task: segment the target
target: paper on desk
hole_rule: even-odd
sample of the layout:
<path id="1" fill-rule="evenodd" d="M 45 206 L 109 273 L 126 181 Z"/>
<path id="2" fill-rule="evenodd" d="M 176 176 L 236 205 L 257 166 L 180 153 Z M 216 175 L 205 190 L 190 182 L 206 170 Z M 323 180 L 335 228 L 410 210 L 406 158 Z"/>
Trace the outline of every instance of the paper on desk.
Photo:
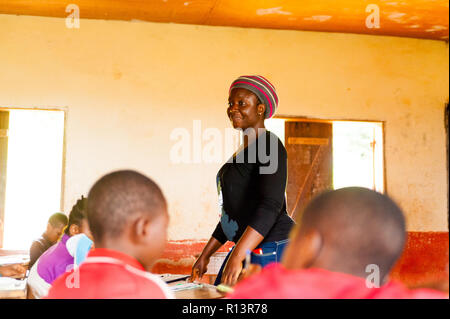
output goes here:
<path id="1" fill-rule="evenodd" d="M 0 277 L 0 290 L 14 290 L 23 289 L 26 284 L 26 282 L 22 280 L 17 280 L 13 278 L 7 277 Z"/>
<path id="2" fill-rule="evenodd" d="M 21 254 L 23 255 L 14 255 L 0 256 L 0 266 L 3 266 L 13 264 L 23 264 L 28 263 L 30 259 L 29 256 L 30 255 L 25 255 Z"/>
<path id="3" fill-rule="evenodd" d="M 176 274 L 159 274 L 160 278 L 164 280 L 167 283 L 184 280 L 191 276 L 190 275 Z"/>
<path id="4" fill-rule="evenodd" d="M 169 287 L 173 290 L 171 291 L 179 291 L 192 289 L 201 288 L 202 286 L 201 284 L 191 283 L 183 283 L 181 284 L 176 285 Z"/>

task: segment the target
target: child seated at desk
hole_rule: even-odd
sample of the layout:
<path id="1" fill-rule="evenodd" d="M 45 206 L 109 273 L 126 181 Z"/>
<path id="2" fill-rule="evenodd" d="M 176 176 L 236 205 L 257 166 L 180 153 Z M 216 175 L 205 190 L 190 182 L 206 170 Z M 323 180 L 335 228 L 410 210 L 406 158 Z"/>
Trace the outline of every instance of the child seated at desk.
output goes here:
<path id="1" fill-rule="evenodd" d="M 68 225 L 60 241 L 42 254 L 30 270 L 28 284 L 35 298 L 40 298 L 46 295 L 50 287 L 54 280 L 64 273 L 71 270 L 75 266 L 79 260 L 83 260 L 92 245 L 92 240 L 88 239 L 91 235 L 89 229 L 86 216 L 87 199 L 82 196 L 73 207 L 69 215 Z"/>
<path id="2" fill-rule="evenodd" d="M 48 221 L 46 230 L 41 237 L 33 241 L 30 250 L 30 256 L 29 267 L 30 269 L 41 255 L 48 249 L 56 243 L 63 233 L 64 229 L 68 223 L 68 219 L 66 215 L 62 213 L 56 213 L 51 215 Z"/>
<path id="3" fill-rule="evenodd" d="M 94 184 L 88 195 L 88 205 L 87 212 L 89 225 L 94 239 L 95 249 L 90 251 L 85 261 L 75 270 L 62 276 L 56 280 L 50 290 L 47 298 L 52 299 L 69 298 L 73 299 L 140 298 L 149 298 L 158 299 L 173 298 L 173 293 L 160 277 L 148 272 L 155 261 L 162 253 L 165 246 L 167 235 L 168 217 L 166 201 L 159 187 L 150 179 L 134 171 L 117 171 L 104 176 Z"/>
<path id="4" fill-rule="evenodd" d="M 386 196 L 365 188 L 351 187 L 323 193 L 314 199 L 306 208 L 298 224 L 291 233 L 291 240 L 287 247 L 281 264 L 270 264 L 258 274 L 251 276 L 237 284 L 230 298 L 245 299 L 259 298 L 292 299 L 412 299 L 449 298 L 440 292 L 428 289 L 409 290 L 399 282 L 388 281 L 388 274 L 402 253 L 406 237 L 404 216 L 399 207 Z"/>

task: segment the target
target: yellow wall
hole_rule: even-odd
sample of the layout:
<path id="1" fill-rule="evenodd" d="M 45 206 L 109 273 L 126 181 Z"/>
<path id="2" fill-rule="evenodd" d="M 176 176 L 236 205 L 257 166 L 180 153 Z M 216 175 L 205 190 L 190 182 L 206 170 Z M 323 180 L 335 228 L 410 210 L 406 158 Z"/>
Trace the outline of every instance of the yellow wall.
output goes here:
<path id="1" fill-rule="evenodd" d="M 191 132 L 194 118 L 202 121 L 202 127 L 217 127 L 223 132 L 229 125 L 225 114 L 228 86 L 234 78 L 243 74 L 257 73 L 268 77 L 277 87 L 280 99 L 278 114 L 331 119 L 385 120 L 387 191 L 406 211 L 409 231 L 447 231 L 447 179 L 444 120 L 444 104 L 448 99 L 448 46 L 443 42 L 402 38 L 343 34 L 266 30 L 93 20 L 82 20 L 80 29 L 66 29 L 64 19 L 52 18 L 0 15 L 0 106 L 19 107 L 54 107 L 67 109 L 66 144 L 66 169 L 64 209 L 68 211 L 80 194 L 85 194 L 98 177 L 112 170 L 124 168 L 136 169 L 151 176 L 160 184 L 169 200 L 171 220 L 169 233 L 170 239 L 204 239 L 209 237 L 218 219 L 215 175 L 221 164 L 174 164 L 169 162 L 170 147 L 175 143 L 168 138 L 175 127 L 185 127 Z"/>

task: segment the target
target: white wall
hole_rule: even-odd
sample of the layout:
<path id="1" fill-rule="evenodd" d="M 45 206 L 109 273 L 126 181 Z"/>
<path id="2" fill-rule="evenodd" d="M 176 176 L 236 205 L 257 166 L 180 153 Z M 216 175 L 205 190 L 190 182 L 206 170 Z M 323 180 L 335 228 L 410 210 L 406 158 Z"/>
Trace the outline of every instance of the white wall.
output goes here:
<path id="1" fill-rule="evenodd" d="M 169 160 L 170 148 L 175 143 L 168 138 L 174 128 L 192 128 L 193 119 L 201 119 L 203 128 L 214 127 L 224 131 L 229 125 L 226 115 L 227 93 L 230 83 L 239 75 L 255 73 L 268 77 L 278 89 L 280 100 L 278 114 L 330 119 L 352 119 L 385 121 L 387 190 L 406 210 L 409 231 L 447 231 L 447 176 L 445 151 L 444 104 L 448 99 L 448 47 L 444 42 L 403 38 L 329 33 L 268 30 L 95 20 L 82 20 L 80 29 L 66 29 L 64 19 L 22 16 L 0 15 L 0 106 L 35 107 L 55 107 L 67 109 L 65 187 L 64 208 L 67 212 L 81 194 L 86 194 L 94 181 L 109 171 L 124 168 L 136 169 L 152 177 L 160 184 L 169 200 L 171 220 L 169 235 L 171 239 L 204 239 L 209 237 L 218 219 L 215 175 L 221 164 L 171 164 Z"/>

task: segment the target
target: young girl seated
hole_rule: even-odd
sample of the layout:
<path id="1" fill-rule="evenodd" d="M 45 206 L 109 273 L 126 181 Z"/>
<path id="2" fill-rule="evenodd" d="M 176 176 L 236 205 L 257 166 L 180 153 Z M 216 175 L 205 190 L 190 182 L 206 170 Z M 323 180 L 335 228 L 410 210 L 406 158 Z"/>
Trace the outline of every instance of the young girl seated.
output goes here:
<path id="1" fill-rule="evenodd" d="M 92 246 L 92 241 L 89 237 L 91 236 L 86 217 L 87 198 L 82 197 L 73 207 L 70 213 L 68 225 L 60 241 L 51 247 L 44 253 L 39 258 L 30 271 L 28 283 L 32 293 L 35 298 L 40 298 L 46 295 L 54 280 L 66 272 L 71 270 L 84 260 L 87 253 Z"/>

